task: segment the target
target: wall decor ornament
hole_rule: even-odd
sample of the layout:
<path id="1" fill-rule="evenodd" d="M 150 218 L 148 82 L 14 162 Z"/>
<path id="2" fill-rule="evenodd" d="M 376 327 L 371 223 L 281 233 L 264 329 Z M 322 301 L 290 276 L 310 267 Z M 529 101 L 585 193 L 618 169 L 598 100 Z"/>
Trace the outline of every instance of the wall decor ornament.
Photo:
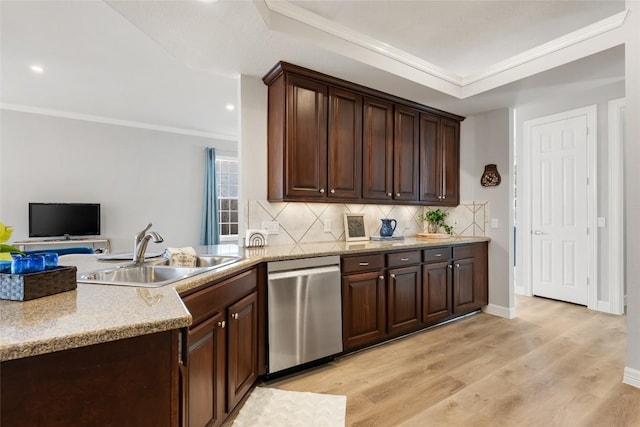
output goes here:
<path id="1" fill-rule="evenodd" d="M 497 186 L 501 183 L 501 177 L 497 169 L 496 164 L 486 164 L 485 167 L 484 172 L 482 176 L 480 181 L 482 186 L 486 187 L 490 187 Z"/>
<path id="2" fill-rule="evenodd" d="M 364 221 L 365 213 L 344 213 L 345 239 L 347 241 L 369 240 L 365 220 Z"/>

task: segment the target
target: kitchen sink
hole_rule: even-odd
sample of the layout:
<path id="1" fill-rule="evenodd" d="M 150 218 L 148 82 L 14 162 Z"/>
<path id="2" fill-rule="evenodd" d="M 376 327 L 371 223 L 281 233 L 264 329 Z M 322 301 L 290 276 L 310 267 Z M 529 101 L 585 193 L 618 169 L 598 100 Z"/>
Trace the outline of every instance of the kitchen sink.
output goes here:
<path id="1" fill-rule="evenodd" d="M 78 275 L 77 281 L 81 283 L 149 287 L 160 287 L 190 277 L 217 269 L 234 263 L 240 260 L 240 257 L 209 255 L 201 255 L 197 257 L 196 267 L 185 267 L 169 265 L 169 260 L 162 258 L 148 261 L 142 264 L 130 264 L 120 265 Z"/>

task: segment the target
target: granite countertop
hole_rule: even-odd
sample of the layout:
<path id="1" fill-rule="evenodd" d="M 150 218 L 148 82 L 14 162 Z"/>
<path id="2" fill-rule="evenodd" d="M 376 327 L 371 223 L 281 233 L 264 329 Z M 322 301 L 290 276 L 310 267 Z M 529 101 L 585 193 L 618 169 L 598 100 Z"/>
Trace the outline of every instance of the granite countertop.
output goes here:
<path id="1" fill-rule="evenodd" d="M 235 245 L 196 247 L 198 253 L 225 255 L 241 255 L 244 259 L 234 264 L 159 288 L 99 285 L 78 283 L 76 290 L 23 302 L 0 300 L 0 360 L 4 361 L 163 331 L 189 326 L 192 320 L 178 293 L 187 291 L 263 262 L 329 255 L 341 255 L 470 243 L 491 240 L 484 237 L 458 237 L 431 240 L 409 237 L 404 240 L 386 241 L 338 242 L 326 242 L 267 246 L 262 248 L 239 248 Z M 89 271 L 109 267 L 103 263 L 98 262 L 93 255 L 63 257 L 64 265 L 77 265 L 79 271 Z"/>

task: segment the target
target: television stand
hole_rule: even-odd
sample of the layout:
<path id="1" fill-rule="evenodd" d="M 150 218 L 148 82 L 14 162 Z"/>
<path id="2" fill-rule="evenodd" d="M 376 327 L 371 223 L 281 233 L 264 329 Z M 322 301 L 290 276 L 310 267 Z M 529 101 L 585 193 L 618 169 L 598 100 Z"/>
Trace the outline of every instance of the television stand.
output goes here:
<path id="1" fill-rule="evenodd" d="M 109 253 L 110 251 L 110 240 L 107 238 L 66 238 L 62 239 L 34 240 L 17 241 L 12 244 L 21 250 L 26 250 L 27 247 L 34 246 L 38 246 L 46 250 L 41 246 L 66 246 L 82 244 L 90 245 L 94 250 L 98 249 L 102 249 Z"/>

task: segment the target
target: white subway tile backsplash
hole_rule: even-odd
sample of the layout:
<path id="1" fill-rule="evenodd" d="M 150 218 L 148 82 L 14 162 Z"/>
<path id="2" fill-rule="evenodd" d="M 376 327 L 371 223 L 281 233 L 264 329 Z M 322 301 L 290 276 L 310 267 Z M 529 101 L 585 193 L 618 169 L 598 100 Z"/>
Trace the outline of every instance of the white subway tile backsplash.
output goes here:
<path id="1" fill-rule="evenodd" d="M 394 235 L 414 236 L 426 230 L 426 224 L 418 220 L 418 215 L 425 212 L 430 208 L 421 206 L 320 203 L 283 202 L 273 203 L 263 200 L 248 200 L 247 213 L 245 227 L 251 229 L 261 229 L 262 222 L 279 221 L 280 233 L 276 235 L 269 235 L 268 240 L 269 244 L 341 241 L 345 238 L 344 232 L 343 213 L 350 212 L 364 213 L 368 235 L 378 235 L 382 218 L 392 218 L 398 221 Z M 488 229 L 489 213 L 489 206 L 487 201 L 463 201 L 459 206 L 452 208 L 442 208 L 449 213 L 447 223 L 453 225 L 455 220 L 454 234 L 465 236 L 484 236 Z M 327 220 L 331 222 L 330 232 L 325 232 L 324 224 Z"/>

